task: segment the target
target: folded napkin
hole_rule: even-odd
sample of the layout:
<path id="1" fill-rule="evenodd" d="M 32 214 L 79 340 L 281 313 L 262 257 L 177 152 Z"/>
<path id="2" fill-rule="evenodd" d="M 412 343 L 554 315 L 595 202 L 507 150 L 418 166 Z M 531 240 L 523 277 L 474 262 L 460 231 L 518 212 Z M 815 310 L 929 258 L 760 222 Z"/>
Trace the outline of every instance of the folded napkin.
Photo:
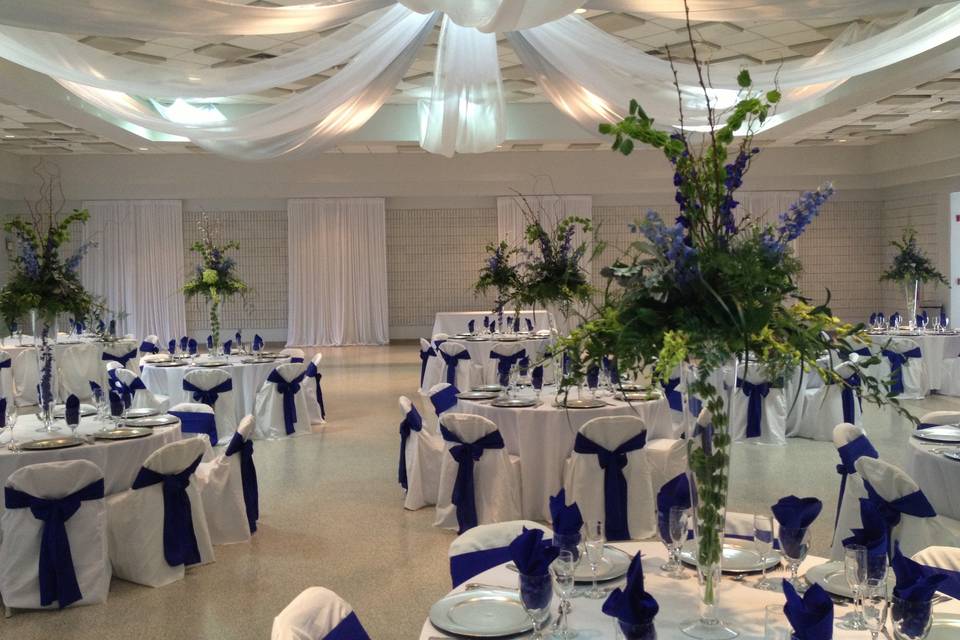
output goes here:
<path id="1" fill-rule="evenodd" d="M 528 318 L 525 318 L 525 320 L 528 332 L 533 332 L 534 328 L 534 324 L 532 320 Z"/>
<path id="2" fill-rule="evenodd" d="M 780 499 L 776 504 L 771 507 L 774 516 L 782 528 L 804 529 L 810 526 L 822 510 L 822 502 L 816 497 L 799 498 L 793 494 Z"/>
<path id="3" fill-rule="evenodd" d="M 561 489 L 557 495 L 549 497 L 549 506 L 554 534 L 567 535 L 579 534 L 583 524 L 583 519 L 579 508 L 576 502 L 567 505 L 565 501 L 565 490 Z"/>
<path id="4" fill-rule="evenodd" d="M 657 526 L 662 540 L 671 541 L 669 517 L 671 508 L 678 507 L 689 509 L 691 505 L 689 480 L 685 473 L 681 473 L 663 485 L 657 494 L 656 501 L 658 516 Z"/>
<path id="5" fill-rule="evenodd" d="M 869 557 L 874 558 L 886 557 L 889 552 L 888 525 L 878 509 L 875 503 L 870 500 L 860 498 L 860 508 L 862 528 L 855 528 L 851 530 L 852 535 L 842 540 L 844 547 L 855 544 L 866 547 Z"/>
<path id="6" fill-rule="evenodd" d="M 470 319 L 467 324 L 468 332 L 472 334 L 475 330 L 475 320 Z"/>
<path id="7" fill-rule="evenodd" d="M 6 427 L 7 402 L 7 398 L 0 398 L 0 428 Z"/>
<path id="8" fill-rule="evenodd" d="M 940 323 L 941 327 L 946 327 L 948 324 L 948 318 L 945 312 L 941 310 L 940 317 Z"/>
<path id="9" fill-rule="evenodd" d="M 263 346 L 263 339 L 259 334 L 255 334 L 252 345 L 253 351 L 260 351 Z"/>
<path id="10" fill-rule="evenodd" d="M 213 344 L 213 339 L 212 335 L 207 334 L 209 335 L 206 338 L 206 343 L 208 350 L 212 350 L 214 345 Z"/>
<path id="11" fill-rule="evenodd" d="M 544 370 L 544 366 L 537 366 L 532 369 L 531 374 L 531 382 L 532 386 L 536 389 L 542 389 L 543 384 Z"/>
<path id="12" fill-rule="evenodd" d="M 111 319 L 109 323 L 109 326 L 108 331 L 110 335 L 115 335 L 116 333 L 116 321 L 115 319 Z"/>
<path id="13" fill-rule="evenodd" d="M 97 329 L 99 333 L 103 333 L 106 329 L 106 325 L 104 321 L 102 320 L 98 320 L 97 325 Z"/>
<path id="14" fill-rule="evenodd" d="M 78 425 L 80 421 L 80 402 L 78 397 L 71 393 L 65 401 L 65 420 L 68 425 Z"/>
<path id="15" fill-rule="evenodd" d="M 181 351 L 186 351 L 188 347 L 188 336 L 184 336 L 180 338 L 179 345 Z"/>
<path id="16" fill-rule="evenodd" d="M 235 342 L 239 345 L 242 341 L 242 336 L 240 331 L 238 330 L 235 334 L 234 338 Z"/>
<path id="17" fill-rule="evenodd" d="M 193 355 L 197 353 L 197 342 L 194 338 L 189 338 L 187 345 L 187 349 L 190 354 Z"/>
<path id="18" fill-rule="evenodd" d="M 877 313 L 876 312 L 872 313 L 871 313 L 869 321 L 871 325 L 875 324 L 877 319 Z"/>
<path id="19" fill-rule="evenodd" d="M 95 400 L 102 398 L 103 392 L 101 386 L 97 383 L 93 381 L 89 381 L 89 385 Z"/>
<path id="20" fill-rule="evenodd" d="M 232 342 L 231 340 L 227 340 L 227 341 L 223 343 L 223 353 L 229 356 L 232 350 Z"/>
<path id="21" fill-rule="evenodd" d="M 645 591 L 641 554 L 637 553 L 632 560 L 628 570 L 626 584 L 622 589 L 618 587 L 609 594 L 602 607 L 603 613 L 616 618 L 620 621 L 621 626 L 628 638 L 639 637 L 628 633 L 627 627 L 632 627 L 652 623 L 659 610 L 659 606 L 655 598 Z"/>
<path id="22" fill-rule="evenodd" d="M 592 389 L 596 389 L 599 384 L 599 376 L 600 370 L 598 366 L 594 365 L 588 367 L 586 374 L 586 379 L 588 388 Z"/>
<path id="23" fill-rule="evenodd" d="M 489 317 L 485 316 L 484 315 L 483 321 L 483 325 L 485 329 L 489 329 L 490 323 Z"/>
<path id="24" fill-rule="evenodd" d="M 170 339 L 167 345 L 167 349 L 169 354 L 172 355 L 175 353 L 176 349 L 176 340 L 174 339 Z"/>
<path id="25" fill-rule="evenodd" d="M 891 564 L 896 580 L 892 593 L 895 599 L 892 603 L 891 617 L 907 636 L 920 637 L 927 626 L 931 613 L 931 600 L 935 592 L 940 589 L 942 584 L 948 581 L 948 575 L 920 564 L 905 556 L 900 552 L 899 543 L 895 543 L 894 554 Z"/>
<path id="26" fill-rule="evenodd" d="M 113 390 L 109 390 L 109 398 L 111 416 L 118 417 L 122 415 L 124 406 L 120 394 Z"/>
<path id="27" fill-rule="evenodd" d="M 833 602 L 825 590 L 818 583 L 811 586 L 801 598 L 789 580 L 783 579 L 783 590 L 786 600 L 784 607 L 784 613 L 793 628 L 793 640 L 831 640 L 833 632 Z"/>
<path id="28" fill-rule="evenodd" d="M 510 555 L 520 574 L 535 576 L 547 575 L 549 571 L 549 566 L 557 556 L 559 552 L 558 548 L 553 547 L 551 543 L 543 541 L 544 532 L 540 529 L 528 529 L 524 527 L 522 533 L 509 544 Z"/>

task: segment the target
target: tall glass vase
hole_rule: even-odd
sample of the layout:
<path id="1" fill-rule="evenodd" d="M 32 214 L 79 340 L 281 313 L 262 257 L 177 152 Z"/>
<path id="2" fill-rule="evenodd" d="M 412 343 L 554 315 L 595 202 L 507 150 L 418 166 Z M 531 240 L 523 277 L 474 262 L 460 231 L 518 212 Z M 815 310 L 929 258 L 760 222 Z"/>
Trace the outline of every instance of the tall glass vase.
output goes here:
<path id="1" fill-rule="evenodd" d="M 907 315 L 907 327 L 911 329 L 917 328 L 916 320 L 918 305 L 918 299 L 919 281 L 904 281 L 905 308 Z"/>
<path id="2" fill-rule="evenodd" d="M 46 432 L 54 432 L 59 430 L 54 424 L 53 412 L 55 401 L 53 376 L 55 352 L 54 347 L 58 331 L 56 317 L 43 313 L 38 310 L 31 310 L 30 314 L 32 329 L 38 360 L 39 381 L 38 386 L 38 414 L 42 427 L 37 431 Z"/>
<path id="3" fill-rule="evenodd" d="M 220 323 L 219 316 L 220 296 L 212 290 L 210 298 L 210 304 L 209 317 L 212 343 L 209 350 L 210 355 L 218 355 L 221 349 L 220 334 Z"/>

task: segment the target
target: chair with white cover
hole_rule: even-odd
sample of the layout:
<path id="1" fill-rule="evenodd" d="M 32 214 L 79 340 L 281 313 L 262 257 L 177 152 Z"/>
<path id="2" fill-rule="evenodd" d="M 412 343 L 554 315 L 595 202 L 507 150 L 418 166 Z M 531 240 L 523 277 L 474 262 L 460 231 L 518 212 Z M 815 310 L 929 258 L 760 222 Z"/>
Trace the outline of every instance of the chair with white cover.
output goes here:
<path id="1" fill-rule="evenodd" d="M 304 390 L 306 366 L 302 362 L 282 364 L 275 368 L 258 391 L 255 401 L 256 434 L 264 438 L 274 438 L 312 432 Z"/>
<path id="2" fill-rule="evenodd" d="M 944 358 L 941 364 L 941 381 L 938 391 L 941 395 L 960 396 L 960 355 Z"/>
<path id="3" fill-rule="evenodd" d="M 123 386 L 116 388 L 125 399 L 129 394 L 130 402 L 129 407 L 134 409 L 143 408 L 155 409 L 161 413 L 165 413 L 169 409 L 170 403 L 169 397 L 155 394 L 146 387 L 139 375 L 125 368 L 117 368 L 112 371 L 116 379 Z"/>
<path id="4" fill-rule="evenodd" d="M 12 366 L 13 374 L 15 402 L 17 406 L 33 405 L 38 403 L 39 366 L 36 348 L 28 348 L 23 350 L 14 357 Z"/>
<path id="5" fill-rule="evenodd" d="M 0 350 L 0 397 L 6 398 L 12 408 L 15 401 L 15 394 L 12 359 L 8 352 Z"/>
<path id="6" fill-rule="evenodd" d="M 739 365 L 737 371 L 736 388 L 732 390 L 730 404 L 730 432 L 732 440 L 761 444 L 786 445 L 786 421 L 788 409 L 784 394 L 783 388 L 776 386 L 762 366 L 754 363 L 747 365 Z"/>
<path id="7" fill-rule="evenodd" d="M 457 407 L 459 390 L 456 386 L 446 383 L 439 383 L 432 386 L 426 394 L 437 420 L 432 430 L 435 433 L 439 433 L 439 418 L 443 413 L 453 410 Z"/>
<path id="8" fill-rule="evenodd" d="M 97 344 L 90 343 L 67 347 L 58 357 L 56 361 L 60 394 L 61 399 L 73 394 L 82 401 L 89 401 L 93 396 L 91 382 L 102 386 L 103 378 L 103 364 L 99 356 L 99 348 Z"/>
<path id="9" fill-rule="evenodd" d="M 305 370 L 304 379 L 304 393 L 310 421 L 311 424 L 324 424 L 326 415 L 323 395 L 321 385 L 322 374 L 320 370 L 320 364 L 322 359 L 322 355 L 319 351 L 311 359 Z"/>
<path id="10" fill-rule="evenodd" d="M 8 477 L 4 491 L 5 510 L 0 517 L 0 595 L 6 608 L 42 608 L 101 603 L 107 600 L 111 576 L 107 544 L 103 473 L 97 465 L 87 460 L 74 460 L 33 464 L 20 468 Z"/>
<path id="11" fill-rule="evenodd" d="M 310 587 L 302 592 L 274 618 L 270 640 L 370 640 L 352 607 L 331 590 L 321 587 Z"/>
<path id="12" fill-rule="evenodd" d="M 508 386 L 511 371 L 519 368 L 522 360 L 528 357 L 523 343 L 516 342 L 496 343 L 490 350 L 490 362 L 487 368 L 483 373 L 483 379 L 486 384 L 499 384 L 504 387 Z"/>
<path id="13" fill-rule="evenodd" d="M 213 562 L 215 558 L 195 472 L 204 453 L 204 443 L 198 438 L 188 438 L 160 447 L 145 460 L 130 490 L 107 498 L 108 534 L 108 547 L 114 575 L 125 580 L 152 587 L 160 587 L 183 578 L 187 566 Z"/>
<path id="14" fill-rule="evenodd" d="M 137 356 L 138 354 L 138 344 L 133 340 L 122 339 L 112 342 L 104 343 L 101 355 L 101 360 L 105 362 L 116 362 L 122 365 L 123 367 L 135 372 L 139 371 Z"/>
<path id="15" fill-rule="evenodd" d="M 930 546 L 912 555 L 912 559 L 921 564 L 948 572 L 960 579 L 960 549 L 954 547 L 940 546 Z"/>
<path id="16" fill-rule="evenodd" d="M 479 524 L 520 519 L 521 510 L 519 458 L 508 455 L 501 434 L 493 422 L 480 416 L 447 412 L 440 416 L 440 431 L 446 445 L 442 460 L 434 526 L 456 530 L 461 533 Z"/>
<path id="17" fill-rule="evenodd" d="M 922 350 L 916 341 L 906 338 L 891 338 L 883 347 L 881 351 L 885 366 L 885 372 L 890 381 L 890 391 L 899 399 L 924 399 L 929 392 L 929 383 L 924 365 Z"/>
<path id="18" fill-rule="evenodd" d="M 440 380 L 442 374 L 441 367 L 442 362 L 437 354 L 432 343 L 424 338 L 420 338 L 420 347 L 419 356 L 421 361 L 420 372 L 420 382 L 419 389 L 421 393 L 426 393 L 427 389 Z"/>
<path id="19" fill-rule="evenodd" d="M 138 348 L 138 351 L 141 356 L 146 355 L 151 355 L 160 353 L 161 345 L 159 337 L 153 333 L 145 337 L 141 342 Z"/>
<path id="20" fill-rule="evenodd" d="M 213 544 L 228 544 L 248 541 L 256 530 L 259 513 L 259 496 L 252 441 L 254 426 L 253 415 L 248 415 L 241 422 L 223 453 L 210 462 L 201 462 L 196 471 L 196 478 L 200 491 L 210 537 Z"/>
<path id="21" fill-rule="evenodd" d="M 197 436 L 206 437 L 213 447 L 221 443 L 217 430 L 217 424 L 214 409 L 202 403 L 178 403 L 170 408 L 169 413 L 179 419 L 181 423 L 181 437 L 193 437 Z"/>
<path id="22" fill-rule="evenodd" d="M 960 411 L 936 411 L 926 413 L 920 417 L 920 424 L 916 427 L 920 429 L 933 426 L 948 425 L 955 425 L 960 424 Z"/>
<path id="23" fill-rule="evenodd" d="M 305 354 L 304 350 L 297 348 L 284 348 L 278 353 L 282 357 L 289 357 L 291 363 L 301 363 L 305 362 Z"/>
<path id="24" fill-rule="evenodd" d="M 461 389 L 471 389 L 475 378 L 482 376 L 482 372 L 478 372 L 479 375 L 474 375 L 471 357 L 466 347 L 463 343 L 447 340 L 438 347 L 438 353 L 444 365 L 443 369 L 444 373 L 442 380 Z"/>
<path id="25" fill-rule="evenodd" d="M 812 388 L 808 388 L 803 392 L 806 396 L 803 415 L 797 436 L 822 441 L 832 441 L 835 426 L 842 423 L 859 424 L 861 416 L 859 391 L 860 381 L 859 373 L 854 363 L 844 362 L 837 365 L 834 371 L 841 380 L 828 379 L 826 384 Z"/>
<path id="26" fill-rule="evenodd" d="M 854 464 L 862 457 L 878 458 L 879 455 L 862 428 L 848 423 L 842 423 L 835 426 L 832 439 L 840 459 L 836 468 L 840 478 L 831 554 L 831 559 L 838 560 L 843 558 L 843 540 L 852 535 L 851 529 L 860 527 L 860 499 L 868 497 L 863 482 Z"/>
<path id="27" fill-rule="evenodd" d="M 509 548 L 510 543 L 525 530 L 539 529 L 545 532 L 544 539 L 552 539 L 553 531 L 549 528 L 536 522 L 525 520 L 512 521 L 479 525 L 468 530 L 453 540 L 448 551 L 452 584 L 454 588 L 489 569 L 512 560 Z"/>
<path id="28" fill-rule="evenodd" d="M 229 439 L 236 429 L 238 422 L 236 414 L 232 376 L 229 372 L 221 369 L 195 369 L 187 372 L 184 376 L 181 388 L 191 394 L 193 402 L 205 404 L 213 409 L 216 425 L 217 440 Z M 215 439 L 211 437 L 211 442 L 216 444 Z"/>
<path id="29" fill-rule="evenodd" d="M 440 437 L 423 429 L 422 418 L 410 399 L 405 396 L 400 396 L 399 403 L 403 418 L 400 424 L 400 452 L 398 468 L 398 480 L 405 493 L 404 507 L 409 510 L 416 510 L 428 505 L 436 504 L 439 487 L 440 470 L 444 445 Z"/>

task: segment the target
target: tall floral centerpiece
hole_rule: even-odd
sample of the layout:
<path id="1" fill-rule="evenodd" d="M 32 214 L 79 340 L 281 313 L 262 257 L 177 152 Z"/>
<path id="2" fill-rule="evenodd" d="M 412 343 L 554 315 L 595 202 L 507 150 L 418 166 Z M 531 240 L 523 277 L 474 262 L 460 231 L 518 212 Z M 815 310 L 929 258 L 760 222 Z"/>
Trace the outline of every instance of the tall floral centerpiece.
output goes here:
<path id="1" fill-rule="evenodd" d="M 915 328 L 920 283 L 937 282 L 945 285 L 949 284 L 943 274 L 936 269 L 930 260 L 917 244 L 916 231 L 910 227 L 906 227 L 899 241 L 891 241 L 890 245 L 898 249 L 891 265 L 880 277 L 880 281 L 889 281 L 899 284 L 903 288 L 905 299 L 905 309 L 909 326 Z"/>
<path id="2" fill-rule="evenodd" d="M 494 289 L 495 293 L 494 307 L 493 311 L 496 315 L 498 324 L 502 327 L 504 309 L 506 305 L 515 299 L 521 280 L 520 274 L 515 262 L 515 257 L 518 252 L 516 248 L 510 246 L 506 240 L 496 243 L 491 243 L 486 246 L 487 259 L 480 271 L 478 279 L 474 285 L 475 291 L 479 294 L 486 294 L 490 289 Z"/>
<path id="3" fill-rule="evenodd" d="M 233 241 L 222 244 L 215 243 L 215 234 L 206 215 L 202 213 L 197 223 L 200 239 L 191 246 L 191 250 L 199 255 L 201 259 L 193 277 L 184 285 L 183 292 L 188 300 L 198 296 L 206 298 L 209 303 L 209 311 L 210 327 L 214 349 L 220 350 L 220 326 L 219 313 L 221 304 L 235 294 L 244 294 L 249 287 L 235 274 L 236 264 L 234 259 L 226 256 L 227 252 L 233 249 L 239 249 L 239 244 Z"/>

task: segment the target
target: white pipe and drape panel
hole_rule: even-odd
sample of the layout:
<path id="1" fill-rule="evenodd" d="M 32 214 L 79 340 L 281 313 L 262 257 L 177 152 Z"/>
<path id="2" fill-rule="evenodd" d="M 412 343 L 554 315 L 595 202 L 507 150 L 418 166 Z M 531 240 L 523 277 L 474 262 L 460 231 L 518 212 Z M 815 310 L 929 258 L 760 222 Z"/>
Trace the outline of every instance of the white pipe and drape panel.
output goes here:
<path id="1" fill-rule="evenodd" d="M 385 201 L 381 198 L 345 198 L 341 199 L 288 199 L 289 287 L 289 322 L 288 345 L 385 344 L 389 341 L 385 225 Z"/>
<path id="2" fill-rule="evenodd" d="M 524 237 L 526 228 L 532 221 L 539 220 L 548 233 L 552 233 L 561 220 L 570 216 L 592 219 L 592 197 L 588 195 L 537 195 L 533 196 L 515 196 L 501 197 L 497 198 L 498 232 L 498 240 L 505 240 L 513 246 L 527 246 Z M 589 236 L 578 226 L 571 245 L 576 246 L 589 240 Z"/>
<path id="3" fill-rule="evenodd" d="M 185 304 L 182 292 L 184 256 L 182 225 L 182 204 L 180 200 L 123 200 L 119 201 L 85 201 L 82 206 L 90 212 L 90 220 L 83 228 L 83 239 L 97 242 L 98 248 L 89 252 L 81 263 L 81 280 L 90 291 L 105 298 L 107 309 L 128 314 L 118 318 L 118 333 L 131 333 L 138 337 L 154 334 L 161 336 L 180 336 L 186 333 Z"/>

